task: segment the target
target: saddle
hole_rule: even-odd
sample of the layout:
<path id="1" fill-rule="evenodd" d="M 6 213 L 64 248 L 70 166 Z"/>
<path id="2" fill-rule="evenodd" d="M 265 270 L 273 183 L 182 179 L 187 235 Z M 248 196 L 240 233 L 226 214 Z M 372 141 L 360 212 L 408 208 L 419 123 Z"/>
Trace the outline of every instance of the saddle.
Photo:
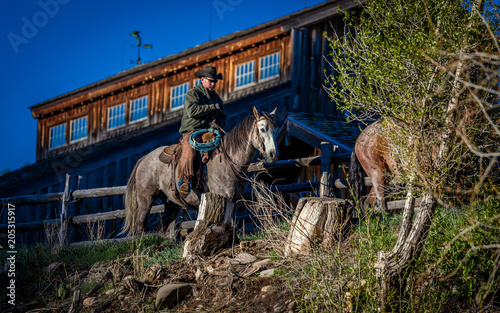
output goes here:
<path id="1" fill-rule="evenodd" d="M 163 152 L 160 154 L 159 159 L 162 163 L 168 164 L 172 164 L 172 159 L 174 156 L 176 157 L 175 162 L 177 164 L 182 154 L 182 145 L 178 144 L 174 144 L 164 148 Z"/>
<path id="2" fill-rule="evenodd" d="M 164 148 L 163 152 L 160 154 L 159 159 L 162 163 L 167 164 L 172 164 L 172 159 L 175 155 L 175 163 L 179 163 L 180 157 L 182 156 L 182 152 L 183 146 L 180 144 L 174 144 Z M 201 139 L 203 143 L 205 143 L 213 141 L 216 135 L 212 132 L 207 132 L 202 135 Z M 207 153 L 202 153 L 202 163 L 206 163 L 211 155 Z"/>
<path id="3" fill-rule="evenodd" d="M 177 164 L 179 165 L 178 169 L 179 177 L 186 179 L 184 174 L 188 175 L 190 183 L 199 188 L 202 180 L 201 173 L 201 165 L 208 162 L 212 155 L 211 151 L 204 151 L 200 153 L 193 149 L 190 149 L 183 154 L 183 138 L 181 138 L 181 143 L 172 145 L 165 147 L 161 154 L 159 155 L 159 159 L 162 163 L 170 165 L 175 168 Z M 175 180 L 175 174 L 172 177 L 172 193 L 175 198 L 182 203 L 186 204 L 182 197 L 180 195 L 180 189 Z M 206 132 L 198 140 L 204 143 L 213 141 L 215 137 L 214 133 Z"/>

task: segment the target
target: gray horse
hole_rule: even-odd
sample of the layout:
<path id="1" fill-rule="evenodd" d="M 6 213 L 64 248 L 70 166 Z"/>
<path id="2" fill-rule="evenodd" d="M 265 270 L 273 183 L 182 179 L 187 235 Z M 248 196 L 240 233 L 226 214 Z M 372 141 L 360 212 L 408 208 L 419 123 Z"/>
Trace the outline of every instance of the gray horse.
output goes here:
<path id="1" fill-rule="evenodd" d="M 224 197 L 235 202 L 241 195 L 242 190 L 241 175 L 245 169 L 255 156 L 256 151 L 260 151 L 266 162 L 275 162 L 278 158 L 278 153 L 276 141 L 276 124 L 274 120 L 276 109 L 269 113 L 262 112 L 260 115 L 254 107 L 254 114 L 247 117 L 224 136 L 221 140 L 221 147 L 214 151 L 213 156 L 201 169 L 203 180 L 201 190 L 193 189 L 184 200 L 187 203 L 181 203 L 181 200 L 173 195 L 172 189 L 179 180 L 177 166 L 174 170 L 172 165 L 160 162 L 159 157 L 165 147 L 160 147 L 141 158 L 134 167 L 127 185 L 125 197 L 125 207 L 126 215 L 124 225 L 121 233 L 134 234 L 142 233 L 153 203 L 159 198 L 165 205 L 163 220 L 167 227 L 178 215 L 180 208 L 187 206 L 191 209 L 198 209 L 202 193 L 210 192 Z"/>

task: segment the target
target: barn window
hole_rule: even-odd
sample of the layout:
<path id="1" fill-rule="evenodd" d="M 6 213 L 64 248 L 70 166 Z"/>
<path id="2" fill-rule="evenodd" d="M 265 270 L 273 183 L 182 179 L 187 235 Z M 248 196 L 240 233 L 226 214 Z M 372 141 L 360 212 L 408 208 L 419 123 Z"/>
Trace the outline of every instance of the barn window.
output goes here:
<path id="1" fill-rule="evenodd" d="M 195 87 L 202 84 L 201 79 L 195 79 L 194 81 L 194 85 Z"/>
<path id="2" fill-rule="evenodd" d="M 88 118 L 89 117 L 85 116 L 78 119 L 72 120 L 71 123 L 71 141 L 74 141 L 85 138 L 87 137 L 88 119 Z"/>
<path id="3" fill-rule="evenodd" d="M 237 66 L 236 69 L 236 87 L 239 87 L 248 85 L 254 82 L 255 80 L 255 61 L 251 61 Z"/>
<path id="4" fill-rule="evenodd" d="M 125 103 L 112 107 L 108 108 L 108 129 L 112 129 L 120 126 L 125 125 L 125 114 L 126 104 Z"/>
<path id="5" fill-rule="evenodd" d="M 188 90 L 189 88 L 189 82 L 176 86 L 171 88 L 171 109 L 181 107 L 184 103 L 185 98 Z"/>
<path id="6" fill-rule="evenodd" d="M 279 76 L 280 72 L 280 53 L 278 52 L 273 54 L 260 58 L 259 79 L 262 80 L 272 78 Z"/>
<path id="7" fill-rule="evenodd" d="M 131 105 L 131 116 L 130 120 L 131 122 L 139 120 L 147 117 L 148 111 L 148 96 L 145 96 L 140 98 L 132 100 Z"/>
<path id="8" fill-rule="evenodd" d="M 51 127 L 50 132 L 50 149 L 55 148 L 63 145 L 66 144 L 66 123 L 64 123 L 53 127 Z"/>

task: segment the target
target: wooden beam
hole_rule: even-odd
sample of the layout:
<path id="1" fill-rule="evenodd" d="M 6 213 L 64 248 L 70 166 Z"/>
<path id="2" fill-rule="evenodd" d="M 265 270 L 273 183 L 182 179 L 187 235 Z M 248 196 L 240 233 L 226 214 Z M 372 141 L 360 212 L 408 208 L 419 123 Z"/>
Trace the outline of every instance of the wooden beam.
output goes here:
<path id="1" fill-rule="evenodd" d="M 117 210 L 113 211 L 93 214 L 76 216 L 69 219 L 68 225 L 76 225 L 95 222 L 104 221 L 123 218 L 125 217 L 125 210 Z M 31 231 L 42 230 L 46 227 L 60 227 L 61 223 L 61 218 L 48 220 L 23 223 L 16 223 L 16 232 L 24 232 Z M 164 210 L 164 205 L 156 205 L 151 208 L 150 214 L 162 213 Z M 0 231 L 7 230 L 8 224 L 0 224 Z"/>
<path id="2" fill-rule="evenodd" d="M 81 224 L 95 222 L 111 220 L 116 219 L 125 218 L 125 210 L 118 210 L 114 211 L 93 214 L 76 216 L 71 219 L 71 224 Z M 151 208 L 150 214 L 162 213 L 164 210 L 164 205 L 156 205 Z"/>
<path id="3" fill-rule="evenodd" d="M 108 196 L 120 195 L 125 194 L 126 190 L 126 186 L 119 186 L 115 187 L 106 187 L 102 188 L 88 189 L 76 190 L 71 193 L 71 200 L 72 200 L 101 197 Z"/>
<path id="4" fill-rule="evenodd" d="M 62 203 L 60 217 L 59 241 L 59 244 L 62 246 L 66 240 L 67 233 L 68 227 L 68 210 L 67 210 L 69 202 L 69 190 L 70 176 L 67 172 L 65 178 L 65 185 L 62 199 Z"/>
<path id="5" fill-rule="evenodd" d="M 43 204 L 53 202 L 61 202 L 63 197 L 63 191 L 58 193 L 52 193 L 41 195 L 29 195 L 7 198 L 1 198 L 0 203 L 7 203 L 15 205 Z M 118 195 L 125 194 L 126 190 L 126 186 L 118 186 L 116 187 L 109 187 L 90 189 L 75 190 L 69 195 L 69 200 L 73 200 Z"/>
<path id="6" fill-rule="evenodd" d="M 334 146 L 334 145 L 328 142 L 321 142 L 321 172 L 319 193 L 320 197 L 329 197 L 331 193 L 332 187 L 332 183 L 331 161 L 334 151 L 338 149 L 338 146 Z"/>
<path id="7" fill-rule="evenodd" d="M 313 166 L 321 164 L 321 156 L 315 156 L 313 157 L 308 157 L 295 159 L 283 160 L 272 163 L 258 162 L 250 164 L 247 170 L 249 172 L 264 171 L 268 171 L 276 169 L 291 167 L 306 167 Z M 337 163 L 347 162 L 350 158 L 350 153 L 345 153 L 343 154 L 337 154 L 331 157 L 332 162 Z"/>
<path id="8" fill-rule="evenodd" d="M 314 157 L 309 157 L 303 158 L 293 159 L 278 161 L 271 163 L 259 162 L 250 164 L 247 170 L 249 172 L 264 171 L 276 169 L 281 168 L 294 167 L 306 167 L 316 165 L 321 165 L 321 156 L 316 156 Z"/>
<path id="9" fill-rule="evenodd" d="M 51 193 L 40 195 L 28 195 L 6 198 L 1 198 L 0 203 L 8 203 L 14 205 L 20 205 L 41 204 L 53 202 L 59 202 L 62 200 L 63 192 L 57 193 Z"/>

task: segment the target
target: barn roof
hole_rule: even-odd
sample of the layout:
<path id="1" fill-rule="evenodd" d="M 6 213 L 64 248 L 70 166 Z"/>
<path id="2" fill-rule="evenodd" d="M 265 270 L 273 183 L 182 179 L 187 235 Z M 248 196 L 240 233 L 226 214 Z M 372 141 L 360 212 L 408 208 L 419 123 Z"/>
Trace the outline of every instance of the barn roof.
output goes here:
<path id="1" fill-rule="evenodd" d="M 304 113 L 290 113 L 287 118 L 288 130 L 290 134 L 306 142 L 319 149 L 323 141 L 329 142 L 339 146 L 341 152 L 352 152 L 354 149 L 355 142 L 361 131 L 361 128 L 357 122 L 348 122 L 345 118 L 341 117 L 327 116 L 318 114 Z"/>
<path id="2" fill-rule="evenodd" d="M 39 108 L 61 99 L 82 93 L 129 76 L 132 76 L 169 63 L 196 53 L 205 50 L 213 49 L 225 44 L 242 39 L 247 36 L 255 34 L 276 27 L 282 27 L 283 31 L 287 32 L 293 27 L 303 27 L 315 22 L 326 19 L 337 13 L 340 7 L 349 8 L 358 5 L 345 0 L 330 0 L 316 5 L 273 20 L 268 22 L 257 25 L 248 29 L 235 32 L 203 43 L 176 54 L 166 56 L 157 60 L 139 65 L 106 78 L 47 100 L 41 102 L 29 107 L 32 111 Z M 308 18 L 309 14 L 314 14 L 314 18 Z"/>

